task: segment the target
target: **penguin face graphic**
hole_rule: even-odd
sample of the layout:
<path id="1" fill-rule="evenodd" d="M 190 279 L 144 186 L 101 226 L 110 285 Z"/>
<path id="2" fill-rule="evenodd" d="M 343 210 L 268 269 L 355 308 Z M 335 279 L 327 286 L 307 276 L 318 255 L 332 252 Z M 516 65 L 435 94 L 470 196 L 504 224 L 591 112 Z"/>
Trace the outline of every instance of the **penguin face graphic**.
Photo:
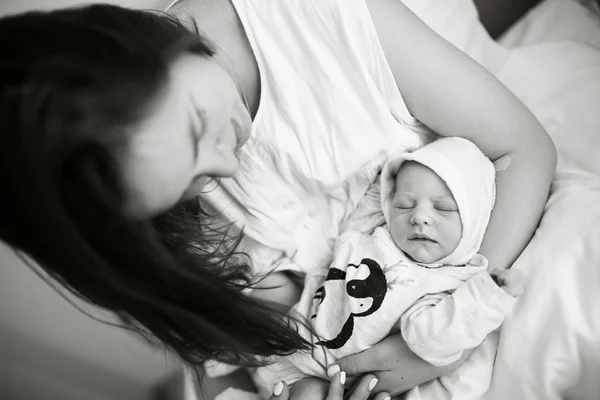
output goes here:
<path id="1" fill-rule="evenodd" d="M 387 280 L 379 264 L 373 260 L 366 258 L 361 260 L 360 265 L 349 264 L 348 267 L 353 267 L 358 269 L 358 273 L 355 278 L 349 281 L 346 286 L 346 291 L 352 304 L 356 304 L 358 307 L 352 309 L 352 316 L 362 317 L 370 315 L 379 309 L 387 291 Z"/>
<path id="2" fill-rule="evenodd" d="M 362 315 L 372 309 L 374 300 L 365 284 L 368 280 L 368 278 L 371 273 L 367 265 L 365 264 L 360 264 L 356 266 L 357 270 L 355 276 L 346 285 L 346 291 L 348 304 L 352 315 Z"/>
<path id="3" fill-rule="evenodd" d="M 351 312 L 348 318 L 336 338 L 329 340 L 323 340 L 316 343 L 331 349 L 337 349 L 342 347 L 350 338 L 352 334 L 354 325 L 354 319 L 358 317 L 364 317 L 372 314 L 378 310 L 383 302 L 387 291 L 387 281 L 384 272 L 377 262 L 368 258 L 363 258 L 358 265 L 352 264 L 348 264 L 348 269 L 357 267 L 358 271 L 346 284 L 346 292 L 350 306 Z M 335 268 L 331 268 L 325 281 L 338 280 L 346 280 L 347 272 Z"/>

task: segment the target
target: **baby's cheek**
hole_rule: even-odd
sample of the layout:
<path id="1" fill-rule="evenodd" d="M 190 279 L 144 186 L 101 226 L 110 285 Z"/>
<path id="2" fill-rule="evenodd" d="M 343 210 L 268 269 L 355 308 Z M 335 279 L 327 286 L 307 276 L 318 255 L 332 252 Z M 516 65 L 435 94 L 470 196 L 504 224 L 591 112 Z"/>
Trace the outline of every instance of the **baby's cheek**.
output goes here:
<path id="1" fill-rule="evenodd" d="M 406 241 L 409 229 L 404 222 L 400 218 L 396 218 L 392 220 L 389 229 L 390 233 L 395 243 L 398 245 L 403 242 Z"/>
<path id="2" fill-rule="evenodd" d="M 408 242 L 406 234 L 404 234 L 400 233 L 396 235 L 392 235 L 393 240 L 395 244 L 398 248 L 404 252 L 409 252 L 411 247 L 409 242 Z"/>
<path id="3" fill-rule="evenodd" d="M 451 233 L 449 239 L 451 243 L 450 247 L 453 249 L 457 247 L 462 237 L 462 225 L 460 221 L 456 221 L 452 226 Z"/>

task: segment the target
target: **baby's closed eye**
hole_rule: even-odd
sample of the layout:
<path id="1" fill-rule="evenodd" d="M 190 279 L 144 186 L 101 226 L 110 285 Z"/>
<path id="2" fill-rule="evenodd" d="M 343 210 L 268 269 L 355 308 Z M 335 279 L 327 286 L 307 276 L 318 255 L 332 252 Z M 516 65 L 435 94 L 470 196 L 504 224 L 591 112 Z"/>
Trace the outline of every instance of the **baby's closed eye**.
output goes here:
<path id="1" fill-rule="evenodd" d="M 403 193 L 401 194 L 397 194 L 394 199 L 393 205 L 395 208 L 402 209 L 411 209 L 415 207 L 416 207 L 416 200 L 411 196 Z"/>
<path id="2" fill-rule="evenodd" d="M 448 212 L 455 212 L 459 211 L 457 206 L 454 202 L 446 201 L 439 201 L 434 204 L 435 209 L 439 211 Z"/>
<path id="3" fill-rule="evenodd" d="M 401 200 L 396 202 L 395 205 L 396 208 L 401 209 L 411 209 L 415 207 L 415 202 L 407 199 L 403 200 Z"/>

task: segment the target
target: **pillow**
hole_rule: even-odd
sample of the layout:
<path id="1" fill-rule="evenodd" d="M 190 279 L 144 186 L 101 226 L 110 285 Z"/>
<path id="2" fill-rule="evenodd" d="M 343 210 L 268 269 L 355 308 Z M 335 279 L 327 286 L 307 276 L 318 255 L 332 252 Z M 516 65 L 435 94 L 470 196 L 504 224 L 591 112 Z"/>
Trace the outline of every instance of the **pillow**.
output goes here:
<path id="1" fill-rule="evenodd" d="M 478 12 L 473 0 L 401 0 L 431 28 L 437 33 L 455 46 L 460 49 L 491 72 L 495 73 L 505 62 L 507 55 L 507 50 L 501 45 L 492 39 L 479 19 Z"/>
<path id="2" fill-rule="evenodd" d="M 571 42 L 551 42 L 515 48 L 498 76 L 534 113 L 555 141 L 559 154 L 559 170 L 554 180 L 543 218 L 533 238 L 514 266 L 522 270 L 527 278 L 523 296 L 518 301 L 513 315 L 502 327 L 492 384 L 485 400 L 522 399 L 569 400 L 597 398 L 600 388 L 600 313 L 596 307 L 600 302 L 600 245 L 600 160 L 597 155 L 600 144 L 600 51 L 588 45 Z"/>
<path id="3" fill-rule="evenodd" d="M 574 0 L 545 0 L 532 10 L 500 38 L 499 42 L 507 48 L 522 46 L 546 42 L 573 41 L 590 45 L 600 49 L 600 13 L 588 8 Z"/>
<path id="4" fill-rule="evenodd" d="M 496 76 L 527 105 L 549 133 L 558 149 L 559 159 L 559 166 L 576 166 L 600 175 L 600 158 L 597 153 L 600 148 L 600 51 L 590 46 L 572 42 L 561 42 L 557 43 L 546 43 L 516 48 L 511 51 L 509 60 Z"/>
<path id="5" fill-rule="evenodd" d="M 585 6 L 589 8 L 595 12 L 600 13 L 600 0 L 575 0 L 578 1 Z"/>

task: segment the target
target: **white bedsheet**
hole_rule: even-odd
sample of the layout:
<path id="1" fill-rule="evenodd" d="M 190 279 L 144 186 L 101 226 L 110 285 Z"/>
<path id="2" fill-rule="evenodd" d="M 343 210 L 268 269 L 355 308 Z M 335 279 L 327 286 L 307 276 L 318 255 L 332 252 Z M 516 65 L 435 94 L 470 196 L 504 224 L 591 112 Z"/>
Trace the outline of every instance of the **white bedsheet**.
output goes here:
<path id="1" fill-rule="evenodd" d="M 559 153 L 559 166 L 577 166 L 600 175 L 600 49 L 581 43 L 563 41 L 561 42 L 547 42 L 515 48 L 511 51 L 508 61 L 497 75 L 532 111 L 548 131 L 555 143 Z"/>
<path id="2" fill-rule="evenodd" d="M 600 308 L 600 206 L 600 179 L 593 174 L 577 170 L 563 170 L 557 174 L 543 219 L 532 241 L 514 266 L 523 271 L 527 282 L 524 293 L 517 303 L 513 316 L 506 321 L 501 329 L 500 342 L 491 386 L 485 400 L 524 399 L 538 399 L 542 400 L 571 399 L 591 400 L 600 398 Z"/>
<path id="3" fill-rule="evenodd" d="M 570 41 L 591 45 L 600 49 L 600 12 L 584 6 L 576 0 L 544 0 L 527 14 L 501 37 L 499 41 L 503 46 L 509 48 L 549 42 Z"/>
<path id="4" fill-rule="evenodd" d="M 503 37 L 502 44 L 512 47 L 507 63 L 496 75 L 528 105 L 555 141 L 559 154 L 559 168 L 545 214 L 535 236 L 516 264 L 527 276 L 527 286 L 514 314 L 503 326 L 492 384 L 486 399 L 538 399 L 542 400 L 565 399 L 600 399 L 600 129 L 600 17 L 571 0 L 546 0 Z"/>

